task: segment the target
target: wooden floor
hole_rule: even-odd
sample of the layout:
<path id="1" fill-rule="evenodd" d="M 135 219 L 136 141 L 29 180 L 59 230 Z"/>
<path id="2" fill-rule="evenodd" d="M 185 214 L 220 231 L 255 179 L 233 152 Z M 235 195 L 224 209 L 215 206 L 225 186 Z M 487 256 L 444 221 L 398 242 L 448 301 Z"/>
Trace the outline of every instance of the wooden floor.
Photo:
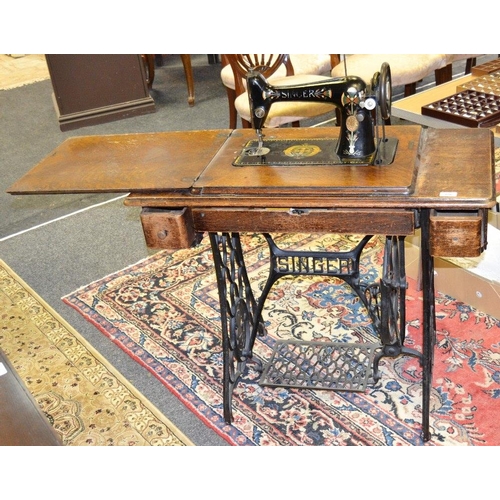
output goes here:
<path id="1" fill-rule="evenodd" d="M 24 55 L 12 55 L 0 54 L 0 90 L 5 90 L 48 79 L 50 78 L 44 54 Z"/>

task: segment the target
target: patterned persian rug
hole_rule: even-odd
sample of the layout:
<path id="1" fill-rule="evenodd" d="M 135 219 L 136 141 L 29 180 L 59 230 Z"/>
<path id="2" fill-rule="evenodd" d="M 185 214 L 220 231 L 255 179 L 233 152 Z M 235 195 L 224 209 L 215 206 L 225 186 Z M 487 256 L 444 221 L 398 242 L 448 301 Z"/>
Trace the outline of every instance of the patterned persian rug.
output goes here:
<path id="1" fill-rule="evenodd" d="M 417 358 L 403 357 L 381 361 L 382 378 L 375 386 L 369 384 L 365 392 L 336 392 L 325 390 L 272 388 L 258 385 L 259 374 L 252 363 L 236 388 L 233 401 L 234 423 L 228 426 L 222 418 L 222 355 L 218 296 L 209 244 L 206 238 L 198 248 L 173 252 L 162 251 L 139 263 L 84 287 L 64 298 L 65 302 L 75 308 L 155 376 L 203 421 L 233 445 L 333 445 L 398 446 L 421 445 L 421 370 Z M 500 427 L 497 416 L 500 411 L 500 321 L 445 296 L 437 295 L 437 337 L 430 417 L 432 439 L 429 445 L 500 445 Z M 275 339 L 329 340 L 375 342 L 371 324 L 359 299 L 339 281 L 320 277 L 292 277 L 279 279 L 269 295 L 263 315 L 269 335 L 257 339 L 253 355 L 264 361 L 269 359 Z M 261 235 L 242 235 L 247 267 L 256 297 L 267 278 L 267 245 Z M 319 250 L 350 249 L 356 237 L 297 235 L 274 235 L 279 246 Z M 415 289 L 415 283 L 410 279 L 407 295 L 407 345 L 418 350 L 422 347 L 421 295 Z M 381 241 L 376 238 L 369 242 L 363 253 L 361 270 L 370 282 L 378 278 L 382 255 Z"/>
<path id="2" fill-rule="evenodd" d="M 0 259 L 0 346 L 21 378 L 60 437 L 64 445 L 108 446 L 117 445 L 135 446 L 144 445 L 184 446 L 193 444 L 142 395 L 105 361 L 99 354 Z"/>

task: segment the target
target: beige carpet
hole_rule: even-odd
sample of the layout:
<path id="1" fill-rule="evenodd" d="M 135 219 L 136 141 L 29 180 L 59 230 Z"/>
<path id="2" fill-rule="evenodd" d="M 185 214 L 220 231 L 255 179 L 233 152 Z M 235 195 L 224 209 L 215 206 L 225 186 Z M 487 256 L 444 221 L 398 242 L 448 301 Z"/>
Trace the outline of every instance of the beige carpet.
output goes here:
<path id="1" fill-rule="evenodd" d="M 66 322 L 0 259 L 0 346 L 59 435 L 64 445 L 81 446 L 188 446 L 194 444 L 177 429 L 172 423 L 123 377 Z"/>
<path id="2" fill-rule="evenodd" d="M 50 76 L 44 54 L 12 55 L 0 54 L 0 90 L 5 90 L 14 88 L 44 80 L 50 79 Z"/>

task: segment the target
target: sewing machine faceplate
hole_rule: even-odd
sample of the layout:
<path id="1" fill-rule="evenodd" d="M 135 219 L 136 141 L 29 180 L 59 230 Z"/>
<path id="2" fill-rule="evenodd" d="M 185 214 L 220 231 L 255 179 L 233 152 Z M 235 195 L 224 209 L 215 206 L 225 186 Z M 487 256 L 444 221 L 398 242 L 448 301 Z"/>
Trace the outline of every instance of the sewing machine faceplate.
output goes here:
<path id="1" fill-rule="evenodd" d="M 337 154 L 338 138 L 317 137 L 306 139 L 264 139 L 263 147 L 266 152 L 265 156 L 252 154 L 259 146 L 259 140 L 249 140 L 233 163 L 234 166 L 290 166 L 323 165 L 339 166 L 347 164 L 361 166 L 375 165 L 381 167 L 392 164 L 396 155 L 398 140 L 394 138 L 379 139 L 376 151 L 367 164 L 366 158 L 341 159 Z"/>

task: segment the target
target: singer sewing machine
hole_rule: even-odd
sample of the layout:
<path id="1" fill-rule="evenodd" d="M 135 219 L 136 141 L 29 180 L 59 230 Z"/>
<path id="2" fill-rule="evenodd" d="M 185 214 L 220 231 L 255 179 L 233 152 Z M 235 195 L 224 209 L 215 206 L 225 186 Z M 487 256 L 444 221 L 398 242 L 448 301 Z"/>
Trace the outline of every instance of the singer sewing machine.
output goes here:
<path id="1" fill-rule="evenodd" d="M 283 86 L 272 86 L 258 71 L 250 71 L 247 76 L 247 86 L 250 105 L 252 126 L 256 131 L 258 140 L 248 144 L 236 160 L 235 165 L 270 164 L 298 164 L 309 163 L 340 165 L 345 164 L 368 165 L 386 165 L 393 162 L 397 147 L 397 140 L 393 138 L 386 138 L 384 123 L 389 119 L 392 93 L 390 66 L 384 62 L 380 71 L 375 73 L 368 85 L 361 78 L 354 76 L 347 76 L 340 78 L 333 78 L 303 85 Z M 297 101 L 331 103 L 337 107 L 340 130 L 338 139 L 328 144 L 323 143 L 312 148 L 302 145 L 302 152 L 310 154 L 297 154 L 297 147 L 293 151 L 289 142 L 285 144 L 271 140 L 264 143 L 263 129 L 271 107 L 276 102 Z M 382 133 L 380 138 L 376 124 L 379 117 L 382 128 Z M 301 141 L 297 140 L 294 144 L 300 149 Z"/>

